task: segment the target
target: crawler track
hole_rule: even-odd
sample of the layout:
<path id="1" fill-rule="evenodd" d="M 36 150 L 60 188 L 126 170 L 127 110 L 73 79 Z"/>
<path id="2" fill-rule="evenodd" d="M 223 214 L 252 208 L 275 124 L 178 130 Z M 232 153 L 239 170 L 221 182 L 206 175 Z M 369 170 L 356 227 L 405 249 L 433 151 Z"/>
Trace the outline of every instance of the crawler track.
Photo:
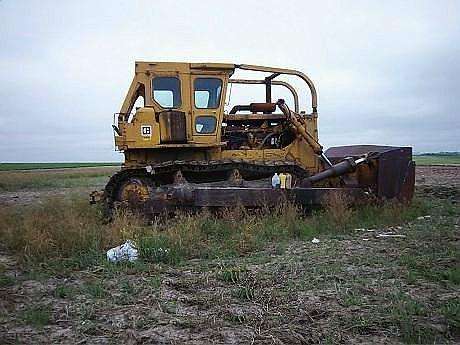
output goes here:
<path id="1" fill-rule="evenodd" d="M 293 161 L 256 161 L 234 160 L 216 160 L 212 161 L 170 161 L 152 165 L 141 168 L 130 168 L 124 169 L 112 176 L 106 186 L 104 191 L 106 206 L 110 209 L 114 208 L 114 203 L 118 201 L 118 194 L 119 190 L 123 184 L 130 179 L 141 179 L 148 182 L 152 188 L 174 183 L 174 174 L 179 170 L 188 182 L 195 183 L 225 182 L 232 171 L 236 169 L 239 171 L 243 179 L 249 181 L 270 177 L 276 172 L 286 172 L 291 174 L 296 179 L 301 179 L 309 176 L 308 172 Z"/>

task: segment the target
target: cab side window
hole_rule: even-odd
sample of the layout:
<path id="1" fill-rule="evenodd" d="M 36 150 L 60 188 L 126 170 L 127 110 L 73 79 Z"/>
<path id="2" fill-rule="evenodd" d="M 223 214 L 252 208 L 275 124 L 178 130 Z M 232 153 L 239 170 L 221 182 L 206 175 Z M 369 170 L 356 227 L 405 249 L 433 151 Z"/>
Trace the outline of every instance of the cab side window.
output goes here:
<path id="1" fill-rule="evenodd" d="M 152 81 L 153 98 L 161 107 L 166 108 L 179 108 L 181 105 L 181 97 L 180 80 L 175 77 L 155 77 Z"/>
<path id="2" fill-rule="evenodd" d="M 197 78 L 194 82 L 194 95 L 195 107 L 199 109 L 215 109 L 219 107 L 222 88 L 222 80 L 218 78 Z"/>

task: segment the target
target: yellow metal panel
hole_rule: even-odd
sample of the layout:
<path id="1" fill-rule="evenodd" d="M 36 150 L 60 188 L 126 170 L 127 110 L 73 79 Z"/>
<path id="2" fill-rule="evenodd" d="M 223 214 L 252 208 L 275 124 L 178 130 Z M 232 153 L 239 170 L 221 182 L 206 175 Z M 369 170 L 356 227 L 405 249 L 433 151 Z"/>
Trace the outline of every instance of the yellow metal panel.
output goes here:
<path id="1" fill-rule="evenodd" d="M 232 72 L 235 68 L 235 64 L 223 63 L 191 63 L 190 65 L 191 69 L 195 69 L 210 70 L 214 69 L 217 70 L 232 70 Z"/>
<path id="2" fill-rule="evenodd" d="M 211 75 L 202 73 L 204 74 L 192 75 L 190 81 L 190 89 L 191 117 L 191 127 L 193 142 L 200 143 L 215 143 L 220 142 L 221 132 L 221 125 L 223 117 L 223 109 L 225 101 L 227 81 L 228 81 L 228 75 L 223 73 Z M 194 97 L 194 83 L 197 78 L 219 78 L 222 82 L 222 88 L 220 98 L 220 102 L 218 108 L 210 109 L 212 108 L 196 108 Z M 216 118 L 216 130 L 212 133 L 202 134 L 197 132 L 195 126 L 196 118 L 200 116 L 212 116 Z"/>
<path id="3" fill-rule="evenodd" d="M 155 119 L 155 111 L 151 108 L 139 108 L 136 113 L 131 123 L 126 123 L 122 126 L 120 126 L 124 139 L 118 139 L 119 146 L 127 146 L 127 148 L 150 148 L 160 143 L 159 130 L 159 126 Z"/>
<path id="4" fill-rule="evenodd" d="M 210 63 L 158 62 L 144 62 L 138 61 L 135 66 L 135 75 L 123 104 L 121 112 L 129 112 L 138 93 L 139 85 L 145 89 L 145 107 L 137 110 L 130 123 L 127 116 L 119 118 L 118 127 L 123 135 L 115 137 L 115 144 L 121 150 L 125 150 L 126 166 L 135 166 L 155 162 L 178 159 L 183 160 L 199 160 L 239 158 L 250 160 L 293 160 L 312 172 L 320 170 L 320 164 L 317 156 L 309 144 L 299 137 L 288 146 L 282 149 L 225 150 L 221 142 L 224 101 L 225 102 L 228 80 L 235 68 L 250 69 L 272 73 L 282 73 L 293 74 L 304 77 L 300 72 L 290 70 L 276 69 L 257 66 Z M 167 124 L 158 124 L 157 114 L 166 110 L 154 101 L 152 91 L 152 79 L 157 76 L 175 76 L 181 80 L 181 106 L 175 110 L 185 113 L 186 121 L 187 144 L 162 144 L 160 138 L 160 129 Z M 219 107 L 215 109 L 196 109 L 194 102 L 193 80 L 198 77 L 217 77 L 222 79 L 222 93 Z M 196 117 L 201 115 L 215 116 L 217 120 L 217 128 L 215 133 L 209 134 L 201 134 L 196 132 L 194 124 Z M 312 115 L 303 116 L 302 126 L 313 138 L 318 139 L 317 122 L 317 116 L 314 112 Z"/>

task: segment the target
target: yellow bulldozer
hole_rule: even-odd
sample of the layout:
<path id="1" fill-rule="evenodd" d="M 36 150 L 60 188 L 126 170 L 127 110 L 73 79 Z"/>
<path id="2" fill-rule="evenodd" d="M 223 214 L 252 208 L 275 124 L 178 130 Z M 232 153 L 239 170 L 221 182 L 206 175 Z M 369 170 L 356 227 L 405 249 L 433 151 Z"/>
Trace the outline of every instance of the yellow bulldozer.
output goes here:
<path id="1" fill-rule="evenodd" d="M 407 202 L 412 198 L 414 190 L 415 168 L 410 147 L 363 145 L 332 147 L 325 151 L 318 141 L 318 106 L 316 89 L 310 78 L 302 72 L 294 70 L 241 64 L 156 62 L 135 62 L 135 74 L 119 113 L 115 114 L 113 127 L 116 148 L 124 154 L 122 169 L 111 178 L 100 196 L 109 210 L 123 205 L 150 214 L 185 209 L 229 207 L 240 205 L 250 208 L 269 207 L 277 204 L 282 200 L 289 200 L 305 207 L 322 204 L 330 194 L 342 193 L 354 201 L 396 198 Z M 246 104 L 225 104 L 233 84 L 252 85 L 262 84 L 265 88 L 265 98 Z M 305 83 L 305 91 L 311 103 L 311 112 L 299 109 L 299 92 L 290 84 L 277 77 L 281 76 L 294 77 Z M 293 97 L 290 105 L 282 99 L 272 100 L 273 88 L 283 88 Z M 232 78 L 236 70 L 255 71 L 260 79 L 240 79 Z"/>

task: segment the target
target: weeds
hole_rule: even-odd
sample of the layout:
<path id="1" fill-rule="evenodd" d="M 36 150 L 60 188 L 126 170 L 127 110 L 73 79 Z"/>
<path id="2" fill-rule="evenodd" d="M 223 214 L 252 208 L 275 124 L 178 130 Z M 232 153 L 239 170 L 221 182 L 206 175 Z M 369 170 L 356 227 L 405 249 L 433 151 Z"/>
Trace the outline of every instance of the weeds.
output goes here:
<path id="1" fill-rule="evenodd" d="M 226 268 L 217 273 L 217 278 L 225 282 L 235 284 L 241 281 L 243 275 L 246 270 L 241 268 L 236 267 L 234 268 Z"/>
<path id="2" fill-rule="evenodd" d="M 0 274 L 0 288 L 5 287 L 11 286 L 15 284 L 16 280 L 12 277 L 8 275 L 1 273 Z"/>
<path id="3" fill-rule="evenodd" d="M 102 298 L 106 296 L 107 292 L 100 281 L 94 281 L 92 282 L 87 282 L 84 286 L 83 290 L 88 294 L 94 298 Z"/>
<path id="4" fill-rule="evenodd" d="M 71 298 L 73 298 L 77 292 L 75 288 L 67 285 L 59 285 L 55 288 L 54 292 L 54 296 L 60 298 L 66 299 Z"/>
<path id="5" fill-rule="evenodd" d="M 232 294 L 235 297 L 245 300 L 253 300 L 255 296 L 255 290 L 251 287 L 246 286 L 242 286 L 234 290 Z"/>
<path id="6" fill-rule="evenodd" d="M 341 192 L 327 194 L 325 201 L 325 208 L 329 219 L 335 229 L 340 230 L 345 230 L 353 214 L 353 211 L 351 207 L 351 202 L 347 196 L 347 195 Z"/>
<path id="7" fill-rule="evenodd" d="M 48 306 L 38 305 L 37 306 L 33 306 L 25 310 L 22 315 L 22 320 L 27 324 L 33 326 L 37 328 L 42 328 L 50 323 L 51 317 L 51 310 Z"/>
<path id="8" fill-rule="evenodd" d="M 452 299 L 448 300 L 444 303 L 440 309 L 441 314 L 443 315 L 449 328 L 451 328 L 452 333 L 456 333 L 460 334 L 460 302 L 458 298 L 456 299 Z"/>
<path id="9" fill-rule="evenodd" d="M 180 243 L 174 243 L 171 238 L 161 233 L 157 233 L 155 236 L 151 236 L 140 238 L 138 242 L 138 247 L 141 257 L 147 261 L 150 261 L 156 263 L 166 263 L 175 264 L 179 263 L 182 259 L 183 255 L 181 246 Z"/>
<path id="10" fill-rule="evenodd" d="M 412 205 L 407 207 L 391 203 L 382 207 L 368 205 L 354 210 L 340 194 L 335 195 L 328 200 L 326 209 L 314 211 L 312 215 L 305 217 L 299 208 L 289 203 L 283 203 L 271 210 L 265 209 L 249 212 L 241 207 L 219 211 L 217 215 L 205 210 L 196 214 L 182 213 L 173 218 L 166 218 L 149 225 L 142 219 L 127 212 L 117 212 L 112 223 L 104 224 L 99 208 L 88 205 L 85 200 L 75 199 L 51 199 L 42 204 L 23 208 L 0 209 L 0 215 L 3 220 L 0 229 L 0 239 L 12 250 L 20 254 L 24 261 L 32 263 L 47 262 L 51 268 L 60 271 L 79 269 L 100 263 L 103 258 L 104 251 L 123 242 L 127 239 L 132 239 L 137 243 L 141 258 L 152 263 L 178 264 L 189 258 L 211 258 L 234 257 L 262 249 L 271 243 L 276 243 L 280 254 L 284 243 L 292 239 L 308 240 L 321 233 L 343 234 L 357 227 L 366 227 L 392 224 L 413 219 L 420 215 L 424 215 L 430 209 L 428 203 L 423 201 L 414 201 Z M 453 271 L 449 273 L 457 280 L 458 272 Z"/>
<path id="11" fill-rule="evenodd" d="M 54 304 L 54 314 L 46 306 L 38 305 L 14 316 L 14 320 L 41 327 L 55 318 L 57 328 L 64 304 L 79 335 L 92 341 L 111 332 L 113 319 L 107 316 L 108 310 L 125 315 L 136 329 L 149 329 L 155 326 L 168 324 L 184 333 L 198 328 L 211 331 L 230 327 L 241 337 L 240 329 L 255 330 L 255 342 L 278 340 L 285 343 L 294 343 L 301 337 L 307 342 L 353 343 L 367 335 L 395 341 L 399 340 L 409 343 L 429 343 L 455 341 L 459 333 L 459 304 L 455 295 L 458 283 L 458 251 L 456 247 L 458 206 L 443 201 L 415 200 L 410 207 L 392 203 L 382 206 L 351 207 L 343 200 L 330 201 L 326 209 L 313 211 L 307 216 L 294 205 L 284 204 L 270 210 L 249 211 L 239 208 L 212 213 L 206 210 L 195 214 L 184 213 L 150 224 L 128 213 L 118 211 L 112 224 L 104 224 L 97 209 L 75 199 L 53 200 L 38 206 L 1 210 L 0 241 L 20 258 L 26 255 L 22 267 L 30 271 L 11 282 L 2 276 L 11 276 L 10 268 L 1 270 L 0 281 L 6 281 L 1 290 L 17 292 L 24 281 L 43 271 L 47 273 L 40 285 L 54 286 L 49 297 L 63 299 Z M 140 260 L 132 263 L 108 264 L 103 251 L 128 239 L 134 240 L 140 252 Z M 357 228 L 374 228 L 377 232 L 393 225 L 403 225 L 404 240 L 374 238 L 367 233 L 352 231 Z M 40 301 L 43 297 L 43 290 L 35 287 L 21 301 Z M 30 241 L 34 225 L 45 243 Z M 319 236 L 322 243 L 315 245 L 310 243 L 312 236 Z M 64 279 L 67 272 L 72 275 L 72 283 Z M 422 215 L 432 217 L 417 220 Z"/>
<path id="12" fill-rule="evenodd" d="M 130 295 L 136 295 L 139 291 L 139 287 L 137 286 L 129 280 L 127 279 L 125 279 L 120 282 L 120 290 L 123 294 Z"/>
<path id="13" fill-rule="evenodd" d="M 162 282 L 161 277 L 157 276 L 153 276 L 155 277 L 150 277 L 147 281 L 149 286 L 154 289 L 156 290 L 160 288 Z"/>

